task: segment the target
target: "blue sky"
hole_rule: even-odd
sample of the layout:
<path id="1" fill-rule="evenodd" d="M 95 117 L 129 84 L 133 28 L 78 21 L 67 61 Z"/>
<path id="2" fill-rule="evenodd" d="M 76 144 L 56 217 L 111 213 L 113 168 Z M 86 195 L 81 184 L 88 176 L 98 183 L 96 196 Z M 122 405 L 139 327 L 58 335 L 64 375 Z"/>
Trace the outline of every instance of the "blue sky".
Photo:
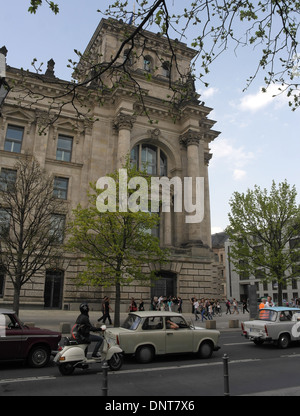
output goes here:
<path id="1" fill-rule="evenodd" d="M 295 185 L 300 196 L 300 169 L 299 164 L 300 142 L 300 109 L 292 113 L 284 96 L 272 98 L 273 90 L 265 94 L 260 92 L 263 83 L 264 73 L 260 74 L 247 91 L 243 92 L 247 79 L 256 69 L 256 52 L 249 47 L 243 47 L 236 52 L 229 50 L 219 57 L 212 67 L 207 79 L 210 85 L 207 89 L 197 83 L 196 87 L 206 105 L 214 109 L 209 117 L 217 121 L 214 128 L 222 133 L 211 145 L 213 155 L 209 167 L 212 233 L 222 231 L 228 224 L 229 200 L 235 191 L 246 192 L 248 188 L 253 189 L 254 185 L 269 189 L 273 179 L 277 183 L 287 180 L 290 185 Z M 34 58 L 43 63 L 43 73 L 46 69 L 48 60 L 55 59 L 55 75 L 63 79 L 70 79 L 70 70 L 67 69 L 68 59 L 76 59 L 73 49 L 83 52 L 102 16 L 96 9 L 107 7 L 111 2 L 100 0 L 57 0 L 60 6 L 60 14 L 54 15 L 46 5 L 42 6 L 34 16 L 28 13 L 29 0 L 10 0 L 1 6 L 0 47 L 4 45 L 8 48 L 7 64 L 14 67 L 32 70 L 31 63 Z M 186 40 L 187 45 L 193 38 Z"/>

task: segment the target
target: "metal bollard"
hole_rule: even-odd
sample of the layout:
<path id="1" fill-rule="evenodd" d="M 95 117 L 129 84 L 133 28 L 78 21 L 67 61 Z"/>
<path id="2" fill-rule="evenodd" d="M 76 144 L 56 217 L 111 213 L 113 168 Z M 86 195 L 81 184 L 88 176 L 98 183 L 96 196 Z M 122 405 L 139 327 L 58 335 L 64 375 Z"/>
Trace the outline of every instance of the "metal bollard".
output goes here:
<path id="1" fill-rule="evenodd" d="M 230 396 L 229 389 L 229 379 L 228 366 L 228 362 L 229 358 L 227 354 L 224 354 L 223 359 L 223 364 L 224 382 L 224 396 Z"/>
<path id="2" fill-rule="evenodd" d="M 103 396 L 108 396 L 108 365 L 106 361 L 104 361 L 102 365 L 103 375 L 102 395 Z"/>

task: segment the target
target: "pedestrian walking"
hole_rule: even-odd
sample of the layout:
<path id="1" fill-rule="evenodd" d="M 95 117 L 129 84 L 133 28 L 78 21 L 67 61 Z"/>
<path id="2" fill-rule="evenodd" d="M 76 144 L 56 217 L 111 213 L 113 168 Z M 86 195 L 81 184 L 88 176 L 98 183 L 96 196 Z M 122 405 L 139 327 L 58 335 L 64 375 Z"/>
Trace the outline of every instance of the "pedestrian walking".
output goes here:
<path id="1" fill-rule="evenodd" d="M 226 314 L 229 314 L 227 313 L 231 314 L 231 310 L 230 307 L 231 309 L 231 304 L 229 300 L 230 299 L 227 299 L 226 304 Z"/>
<path id="2" fill-rule="evenodd" d="M 245 311 L 249 313 L 249 311 L 247 305 L 247 301 L 245 298 L 242 302 L 243 312 L 244 315 Z"/>
<path id="3" fill-rule="evenodd" d="M 182 313 L 182 305 L 183 301 L 182 301 L 181 297 L 176 298 L 178 299 L 178 313 Z"/>
<path id="4" fill-rule="evenodd" d="M 199 313 L 199 309 L 198 311 L 199 305 L 199 303 L 197 299 L 195 298 L 194 297 L 193 310 L 194 310 L 195 320 L 197 320 L 200 318 L 197 316 Z"/>
<path id="5" fill-rule="evenodd" d="M 239 314 L 238 309 L 238 304 L 235 298 L 233 300 L 233 314 L 235 313 Z"/>
<path id="6" fill-rule="evenodd" d="M 106 296 L 104 297 L 103 306 L 103 313 L 102 318 L 101 316 L 98 320 L 99 323 L 102 319 L 104 325 L 106 321 L 107 318 L 108 320 L 110 325 L 112 325 L 112 321 L 110 315 L 110 311 L 112 311 L 113 312 L 111 307 L 110 306 L 110 300 L 108 296 Z"/>
<path id="7" fill-rule="evenodd" d="M 139 311 L 144 311 L 145 310 L 144 306 L 144 302 L 142 298 L 140 299 L 139 308 L 138 306 Z"/>
<path id="8" fill-rule="evenodd" d="M 131 302 L 128 310 L 131 312 L 133 312 L 137 311 L 137 305 L 133 297 L 131 298 Z"/>

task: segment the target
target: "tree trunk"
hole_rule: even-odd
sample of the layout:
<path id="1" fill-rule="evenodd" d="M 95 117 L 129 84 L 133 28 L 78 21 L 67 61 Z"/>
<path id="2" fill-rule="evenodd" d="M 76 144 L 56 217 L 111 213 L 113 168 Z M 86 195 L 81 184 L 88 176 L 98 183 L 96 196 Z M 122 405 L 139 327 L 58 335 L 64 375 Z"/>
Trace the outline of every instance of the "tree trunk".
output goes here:
<path id="1" fill-rule="evenodd" d="M 119 327 L 120 325 L 120 284 L 118 281 L 116 284 L 116 296 L 115 301 L 114 318 L 114 327 Z"/>
<path id="2" fill-rule="evenodd" d="M 282 303 L 282 290 L 283 286 L 282 282 L 278 281 L 278 306 L 283 306 Z"/>
<path id="3" fill-rule="evenodd" d="M 16 280 L 14 283 L 14 294 L 13 305 L 13 309 L 18 316 L 19 314 L 19 307 L 20 299 L 21 283 L 19 278 L 16 278 Z"/>

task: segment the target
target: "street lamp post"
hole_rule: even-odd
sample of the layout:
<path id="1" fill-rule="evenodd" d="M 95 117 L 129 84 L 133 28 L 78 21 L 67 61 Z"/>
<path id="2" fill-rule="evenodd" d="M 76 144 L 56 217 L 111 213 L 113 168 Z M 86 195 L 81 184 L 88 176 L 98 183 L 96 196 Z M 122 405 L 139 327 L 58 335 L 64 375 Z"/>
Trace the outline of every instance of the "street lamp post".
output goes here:
<path id="1" fill-rule="evenodd" d="M 6 60 L 7 50 L 5 46 L 3 46 L 0 50 L 0 117 L 1 115 L 1 108 L 10 89 L 9 85 L 5 79 L 6 75 Z"/>

